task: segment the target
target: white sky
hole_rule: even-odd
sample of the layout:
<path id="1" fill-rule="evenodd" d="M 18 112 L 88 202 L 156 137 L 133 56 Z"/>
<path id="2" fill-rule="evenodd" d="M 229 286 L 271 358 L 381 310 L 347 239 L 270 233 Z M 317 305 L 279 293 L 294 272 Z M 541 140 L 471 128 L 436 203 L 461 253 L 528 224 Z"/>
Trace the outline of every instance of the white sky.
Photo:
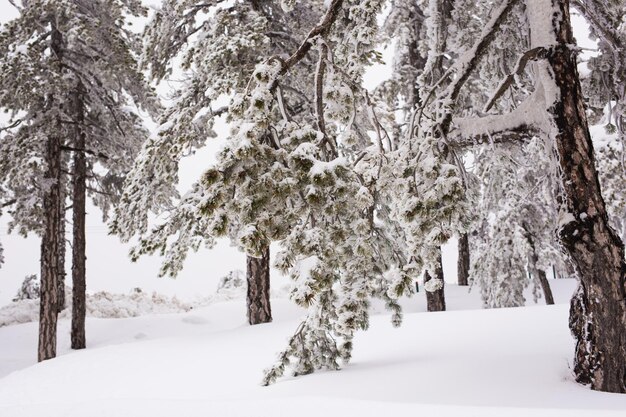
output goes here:
<path id="1" fill-rule="evenodd" d="M 205 296 L 215 291 L 218 279 L 233 269 L 245 269 L 245 255 L 224 241 L 212 250 L 201 249 L 198 253 L 190 254 L 184 269 L 176 280 L 168 278 L 156 279 L 160 263 L 159 257 L 145 257 L 135 264 L 129 261 L 128 254 L 129 246 L 121 244 L 117 238 L 107 234 L 107 227 L 101 221 L 101 214 L 97 208 L 89 206 L 87 221 L 87 287 L 90 292 L 105 290 L 115 292 L 127 292 L 136 286 L 148 291 L 154 291 L 187 299 Z M 7 234 L 7 217 L 0 219 L 0 240 L 4 246 L 5 263 L 0 269 L 0 307 L 10 301 L 27 274 L 39 274 L 39 240 L 35 235 L 26 239 L 19 236 Z M 223 123 L 216 127 L 221 139 L 213 140 L 203 149 L 181 163 L 180 190 L 185 191 L 215 159 L 215 155 L 222 143 L 227 130 Z M 444 272 L 448 280 L 454 282 L 456 278 L 456 241 L 444 247 Z M 366 86 L 373 87 L 389 75 L 389 66 L 377 65 L 365 75 Z M 593 48 L 595 44 L 587 39 L 586 26 L 582 18 L 574 16 L 574 23 L 581 46 Z M 4 23 L 18 15 L 7 0 L 0 0 L 0 23 Z M 288 285 L 288 279 L 273 271 L 272 286 Z M 68 281 L 71 281 L 71 249 L 69 245 L 66 265 Z M 387 64 L 391 64 L 391 51 L 383 51 Z M 6 121 L 6 115 L 0 113 L 0 126 Z M 68 240 L 71 227 L 68 222 Z"/>

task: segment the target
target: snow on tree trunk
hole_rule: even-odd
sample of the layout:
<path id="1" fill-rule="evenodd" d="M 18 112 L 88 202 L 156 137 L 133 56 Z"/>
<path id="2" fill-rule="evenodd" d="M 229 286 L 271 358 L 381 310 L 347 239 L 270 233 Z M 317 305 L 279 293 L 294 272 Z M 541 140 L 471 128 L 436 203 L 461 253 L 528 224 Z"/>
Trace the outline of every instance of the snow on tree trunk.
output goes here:
<path id="1" fill-rule="evenodd" d="M 544 86 L 553 83 L 558 97 L 547 110 L 553 119 L 555 143 L 562 180 L 564 204 L 567 210 L 559 232 L 559 238 L 571 258 L 580 280 L 578 292 L 572 301 L 570 327 L 577 340 L 574 367 L 577 381 L 590 384 L 593 390 L 621 393 L 626 393 L 626 303 L 624 246 L 617 234 L 610 226 L 594 163 L 594 152 L 587 121 L 575 55 L 571 47 L 575 44 L 570 21 L 568 0 L 550 0 L 552 6 L 544 4 L 545 0 L 526 0 L 532 30 L 536 28 L 548 36 L 542 37 L 541 33 L 533 35 L 534 46 L 549 46 L 548 60 L 551 80 L 544 76 Z"/>
<path id="2" fill-rule="evenodd" d="M 86 347 L 85 325 L 86 305 L 86 239 L 85 235 L 86 199 L 86 173 L 87 169 L 85 152 L 81 151 L 86 148 L 85 135 L 82 127 L 84 120 L 82 83 L 78 87 L 72 98 L 73 113 L 77 123 L 75 141 L 75 151 L 73 157 L 73 232 L 72 259 L 72 282 L 73 286 L 72 299 L 71 349 L 82 349 Z"/>
<path id="3" fill-rule="evenodd" d="M 470 258 L 469 239 L 467 234 L 462 234 L 459 239 L 458 244 L 458 261 L 457 265 L 458 285 L 461 286 L 468 286 L 468 281 L 470 266 Z"/>
<path id="4" fill-rule="evenodd" d="M 424 285 L 426 290 L 427 308 L 428 312 L 441 311 L 446 311 L 444 288 L 444 280 L 442 263 L 441 250 L 439 247 L 438 263 L 435 272 L 435 278 L 431 277 L 429 272 L 425 270 L 424 277 Z M 438 281 L 436 285 L 429 285 L 428 282 L 434 279 Z"/>
<path id="5" fill-rule="evenodd" d="M 262 252 L 262 256 L 258 258 L 247 256 L 247 313 L 249 324 L 252 325 L 263 323 L 267 323 L 272 321 L 270 301 L 270 250 L 268 245 Z"/>

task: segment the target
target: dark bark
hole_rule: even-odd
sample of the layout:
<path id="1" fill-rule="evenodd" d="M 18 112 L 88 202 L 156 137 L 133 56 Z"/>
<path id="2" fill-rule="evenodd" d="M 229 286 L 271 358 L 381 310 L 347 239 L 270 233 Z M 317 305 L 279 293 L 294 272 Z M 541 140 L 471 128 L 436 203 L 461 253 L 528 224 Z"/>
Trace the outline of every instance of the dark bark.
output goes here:
<path id="1" fill-rule="evenodd" d="M 529 268 L 531 275 L 537 279 L 541 285 L 545 300 L 547 305 L 553 305 L 554 301 L 552 293 L 545 271 L 539 268 L 538 267 L 539 258 L 535 243 L 536 240 L 531 232 L 528 224 L 524 221 L 523 225 L 525 236 L 531 249 L 529 260 Z"/>
<path id="2" fill-rule="evenodd" d="M 461 286 L 468 286 L 469 273 L 470 265 L 470 258 L 469 239 L 467 233 L 460 236 L 458 244 L 458 261 L 457 265 L 458 285 Z"/>
<path id="3" fill-rule="evenodd" d="M 72 300 L 71 349 L 82 349 L 86 347 L 85 325 L 86 307 L 86 243 L 85 228 L 86 206 L 86 157 L 84 152 L 78 151 L 73 153 L 73 234 L 72 257 L 72 283 L 73 287 Z M 72 98 L 73 113 L 77 122 L 75 136 L 75 147 L 79 149 L 85 149 L 85 135 L 82 127 L 84 118 L 83 88 L 80 83 Z"/>
<path id="4" fill-rule="evenodd" d="M 554 18 L 558 44 L 554 46 L 548 59 L 561 100 L 549 109 L 557 129 L 556 146 L 563 183 L 563 200 L 572 219 L 559 230 L 560 241 L 570 256 L 580 280 L 578 292 L 572 301 L 570 327 L 577 341 L 574 366 L 574 371 L 579 382 L 589 383 L 594 390 L 621 393 L 626 392 L 626 266 L 624 259 L 624 246 L 617 234 L 609 225 L 605 204 L 602 197 L 594 160 L 593 147 L 588 127 L 575 56 L 570 46 L 575 44 L 570 21 L 568 0 L 552 0 L 561 13 Z"/>
<path id="5" fill-rule="evenodd" d="M 59 285 L 59 266 L 61 218 L 61 141 L 57 131 L 56 134 L 47 135 L 45 157 L 46 167 L 45 178 L 48 182 L 48 186 L 43 195 L 43 209 L 44 215 L 40 262 L 41 270 L 39 335 L 38 340 L 38 362 L 56 357 L 57 318 L 59 303 L 58 295 Z M 51 48 L 60 61 L 63 40 L 61 34 L 56 28 L 54 19 L 51 19 Z M 47 107 L 50 108 L 57 104 L 53 96 L 49 96 Z"/>
<path id="6" fill-rule="evenodd" d="M 247 256 L 247 312 L 248 320 L 251 325 L 270 322 L 272 321 L 270 300 L 270 251 L 268 246 L 262 251 L 262 257 L 258 258 Z"/>
<path id="7" fill-rule="evenodd" d="M 47 139 L 46 150 L 46 162 L 47 166 L 46 179 L 51 180 L 51 184 L 44 196 L 43 207 L 45 215 L 41 249 L 41 260 L 40 313 L 38 351 L 38 362 L 56 357 L 57 318 L 59 302 L 58 294 L 59 288 L 59 259 L 60 245 L 59 232 L 61 220 L 60 213 L 60 140 L 58 136 L 52 136 Z"/>
<path id="8" fill-rule="evenodd" d="M 59 313 L 66 308 L 65 289 L 65 279 L 66 275 L 65 268 L 66 246 L 65 233 L 66 235 L 65 208 L 65 179 L 63 173 L 63 168 L 65 164 L 63 162 L 63 158 L 61 155 L 60 198 L 60 203 L 59 207 L 60 211 L 59 245 L 58 268 L 59 273 L 58 288 L 58 305 L 57 310 Z"/>
<path id="9" fill-rule="evenodd" d="M 426 290 L 427 308 L 428 312 L 441 311 L 445 311 L 446 309 L 444 290 L 444 288 L 442 285 L 442 288 L 432 292 Z M 440 279 L 443 285 L 444 278 L 442 264 L 441 250 L 439 247 L 438 263 L 435 272 L 435 278 Z M 426 271 L 424 274 L 424 284 L 431 280 L 430 274 Z"/>
<path id="10" fill-rule="evenodd" d="M 550 285 L 545 272 L 546 271 L 539 269 L 536 270 L 537 278 L 539 281 L 542 288 L 546 304 L 549 305 L 554 305 L 554 300 Z"/>

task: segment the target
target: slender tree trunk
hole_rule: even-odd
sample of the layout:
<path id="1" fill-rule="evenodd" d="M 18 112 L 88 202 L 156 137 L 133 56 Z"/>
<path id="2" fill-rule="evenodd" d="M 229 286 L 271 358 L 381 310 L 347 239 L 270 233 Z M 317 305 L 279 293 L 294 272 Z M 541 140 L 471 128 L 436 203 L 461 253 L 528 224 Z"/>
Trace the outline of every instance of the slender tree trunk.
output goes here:
<path id="1" fill-rule="evenodd" d="M 75 147 L 78 151 L 73 152 L 73 234 L 72 257 L 72 282 L 73 286 L 72 301 L 71 344 L 72 349 L 82 349 L 86 347 L 85 325 L 86 307 L 86 242 L 85 229 L 86 207 L 86 161 L 85 152 L 79 151 L 86 148 L 85 135 L 82 127 L 84 119 L 83 87 L 80 83 L 73 97 L 73 113 L 76 119 Z"/>
<path id="2" fill-rule="evenodd" d="M 445 311 L 446 309 L 444 290 L 444 278 L 442 265 L 441 248 L 439 248 L 438 263 L 435 273 L 435 278 L 441 280 L 442 287 L 433 292 L 426 290 L 427 308 L 428 312 L 439 311 Z M 424 277 L 424 282 L 425 284 L 432 279 L 432 278 L 428 272 L 425 272 Z"/>
<path id="3" fill-rule="evenodd" d="M 550 285 L 546 274 L 544 270 L 538 269 L 536 271 L 537 275 L 537 279 L 538 279 L 542 288 L 546 304 L 549 305 L 554 305 L 554 300 Z"/>
<path id="4" fill-rule="evenodd" d="M 567 210 L 568 222 L 563 225 L 559 232 L 560 241 L 569 254 L 579 277 L 579 288 L 572 302 L 570 317 L 570 327 L 577 341 L 574 369 L 578 382 L 589 383 L 594 390 L 622 393 L 626 392 L 626 265 L 624 259 L 624 246 L 617 234 L 609 225 L 605 204 L 602 197 L 594 160 L 593 147 L 589 131 L 576 63 L 576 57 L 571 46 L 575 44 L 570 21 L 568 0 L 550 0 L 560 12 L 552 18 L 558 44 L 551 48 L 548 61 L 560 99 L 549 109 L 557 131 L 555 139 L 559 165 L 563 181 L 563 197 Z M 533 0 L 527 0 L 529 6 Z"/>
<path id="5" fill-rule="evenodd" d="M 247 312 L 249 324 L 253 325 L 272 321 L 270 301 L 270 250 L 268 245 L 263 251 L 262 257 L 258 258 L 247 256 Z"/>
<path id="6" fill-rule="evenodd" d="M 535 239 L 530 231 L 530 228 L 526 222 L 523 222 L 524 233 L 531 249 L 531 253 L 529 258 L 529 271 L 534 278 L 538 280 L 542 288 L 545 300 L 547 305 L 553 305 L 554 301 L 551 289 L 547 279 L 546 272 L 538 267 L 539 257 L 536 248 Z"/>
<path id="7" fill-rule="evenodd" d="M 458 244 L 458 261 L 457 265 L 458 285 L 461 286 L 468 286 L 469 273 L 470 265 L 470 258 L 469 239 L 467 233 L 460 236 Z"/>
<path id="8" fill-rule="evenodd" d="M 65 209 L 65 177 L 63 173 L 63 168 L 65 164 L 61 155 L 60 194 L 60 206 L 59 241 L 58 272 L 59 270 L 58 291 L 57 289 L 58 297 L 58 305 L 57 310 L 59 314 L 66 306 L 65 291 L 65 279 L 66 275 L 65 270 L 66 244 L 65 236 L 66 234 Z"/>

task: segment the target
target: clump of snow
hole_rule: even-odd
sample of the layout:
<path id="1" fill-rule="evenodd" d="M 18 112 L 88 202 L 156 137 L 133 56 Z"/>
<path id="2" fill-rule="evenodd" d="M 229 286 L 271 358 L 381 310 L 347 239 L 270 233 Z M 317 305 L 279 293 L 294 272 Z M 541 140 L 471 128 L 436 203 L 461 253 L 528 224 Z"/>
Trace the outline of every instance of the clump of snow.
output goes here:
<path id="1" fill-rule="evenodd" d="M 424 287 L 427 292 L 435 292 L 443 288 L 444 284 L 443 285 L 443 280 L 437 278 L 433 278 L 428 281 L 424 284 Z"/>

